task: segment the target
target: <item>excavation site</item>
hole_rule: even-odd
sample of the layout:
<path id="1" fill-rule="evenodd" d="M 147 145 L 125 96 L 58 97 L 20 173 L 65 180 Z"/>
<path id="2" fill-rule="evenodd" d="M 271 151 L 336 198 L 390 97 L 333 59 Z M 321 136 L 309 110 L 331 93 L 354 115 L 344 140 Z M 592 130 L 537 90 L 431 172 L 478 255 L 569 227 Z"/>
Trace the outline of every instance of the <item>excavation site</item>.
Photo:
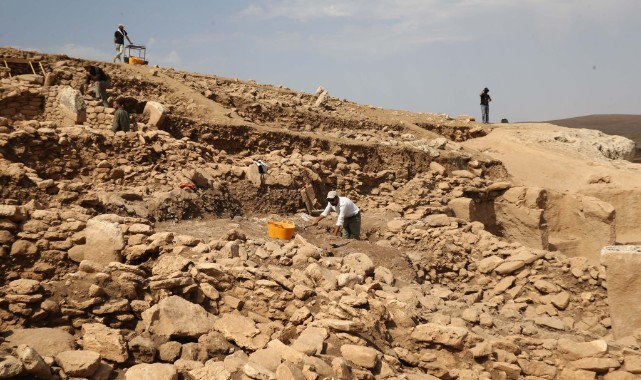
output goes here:
<path id="1" fill-rule="evenodd" d="M 330 87 L 309 94 L 274 84 L 180 71 L 171 68 L 99 62 L 0 47 L 0 379 L 180 380 L 275 379 L 313 380 L 328 379 L 492 379 L 628 380 L 641 378 L 641 164 L 634 162 L 635 142 L 597 131 L 531 123 L 482 124 L 470 116 L 385 109 L 335 97 Z M 320 219 L 331 192 L 354 203 L 359 215 L 360 239 L 342 238 L 335 211 Z M 95 97 L 93 83 L 86 87 L 87 65 L 100 67 L 109 76 L 108 106 Z M 129 131 L 111 130 L 122 109 L 129 115 Z"/>

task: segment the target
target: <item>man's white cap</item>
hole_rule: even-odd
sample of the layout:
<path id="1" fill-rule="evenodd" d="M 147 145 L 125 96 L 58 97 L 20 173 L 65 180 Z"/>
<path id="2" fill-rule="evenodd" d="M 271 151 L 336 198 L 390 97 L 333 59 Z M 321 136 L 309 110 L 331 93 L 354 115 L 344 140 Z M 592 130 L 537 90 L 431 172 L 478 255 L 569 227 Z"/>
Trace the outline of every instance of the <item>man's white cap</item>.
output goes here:
<path id="1" fill-rule="evenodd" d="M 327 199 L 333 199 L 337 197 L 338 195 L 336 191 L 329 191 L 327 195 Z"/>

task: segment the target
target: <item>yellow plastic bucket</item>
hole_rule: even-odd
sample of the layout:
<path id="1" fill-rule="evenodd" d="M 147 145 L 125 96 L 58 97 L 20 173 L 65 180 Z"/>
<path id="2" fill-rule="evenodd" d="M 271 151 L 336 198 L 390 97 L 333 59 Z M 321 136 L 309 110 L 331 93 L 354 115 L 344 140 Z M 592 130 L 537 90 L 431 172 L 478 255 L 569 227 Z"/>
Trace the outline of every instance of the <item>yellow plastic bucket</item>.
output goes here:
<path id="1" fill-rule="evenodd" d="M 138 57 L 132 57 L 130 56 L 128 60 L 129 60 L 129 64 L 143 64 L 143 59 Z"/>
<path id="2" fill-rule="evenodd" d="M 267 222 L 268 227 L 268 231 L 269 237 L 276 238 L 284 240 L 291 240 L 295 231 L 295 225 L 287 221 L 279 222 L 271 220 Z"/>

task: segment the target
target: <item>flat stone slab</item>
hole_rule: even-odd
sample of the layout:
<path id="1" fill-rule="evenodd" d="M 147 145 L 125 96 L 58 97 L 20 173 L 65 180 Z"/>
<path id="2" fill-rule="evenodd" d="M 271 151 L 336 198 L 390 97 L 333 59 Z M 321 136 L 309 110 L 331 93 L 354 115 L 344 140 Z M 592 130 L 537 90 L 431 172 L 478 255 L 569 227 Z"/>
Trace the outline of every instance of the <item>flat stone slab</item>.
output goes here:
<path id="1" fill-rule="evenodd" d="M 641 275 L 641 246 L 625 245 L 627 246 L 606 246 L 601 251 L 601 262 L 606 268 L 608 302 L 610 306 L 613 333 L 616 339 L 631 335 L 635 329 L 641 328 Z"/>

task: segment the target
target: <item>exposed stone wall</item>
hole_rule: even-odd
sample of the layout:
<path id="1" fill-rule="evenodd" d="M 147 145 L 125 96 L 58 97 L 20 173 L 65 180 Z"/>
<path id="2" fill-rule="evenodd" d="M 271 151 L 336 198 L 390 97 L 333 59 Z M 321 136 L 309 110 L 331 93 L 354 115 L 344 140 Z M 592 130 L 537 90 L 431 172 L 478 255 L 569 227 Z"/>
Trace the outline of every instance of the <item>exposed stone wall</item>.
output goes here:
<path id="1" fill-rule="evenodd" d="M 0 117 L 4 117 L 13 122 L 27 120 L 50 121 L 65 124 L 65 111 L 61 108 L 58 95 L 65 85 L 45 87 L 39 85 L 27 84 L 15 79 L 2 79 L 0 90 Z M 115 109 L 103 107 L 99 101 L 87 100 L 87 111 L 86 124 L 98 129 L 111 129 Z"/>
<path id="2" fill-rule="evenodd" d="M 86 122 L 94 128 L 101 129 L 111 129 L 113 122 L 113 116 L 115 112 L 115 109 L 110 107 L 105 108 L 100 101 L 91 100 L 87 102 L 87 120 Z"/>
<path id="3" fill-rule="evenodd" d="M 46 108 L 46 101 L 49 96 L 50 89 L 34 85 L 24 84 L 16 80 L 2 79 L 2 86 L 0 89 L 0 116 L 7 118 L 13 121 L 22 120 L 41 120 Z"/>

